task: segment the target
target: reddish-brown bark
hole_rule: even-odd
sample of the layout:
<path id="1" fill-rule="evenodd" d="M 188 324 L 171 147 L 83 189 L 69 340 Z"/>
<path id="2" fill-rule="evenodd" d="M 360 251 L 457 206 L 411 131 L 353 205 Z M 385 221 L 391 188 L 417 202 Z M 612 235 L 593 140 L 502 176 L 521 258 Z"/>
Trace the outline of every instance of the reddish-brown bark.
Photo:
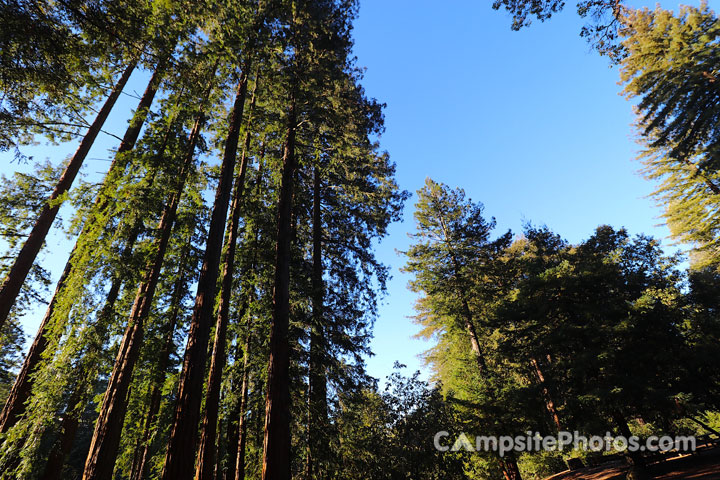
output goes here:
<path id="1" fill-rule="evenodd" d="M 158 228 L 159 236 L 155 253 L 146 271 L 143 281 L 138 289 L 124 336 L 117 355 L 115 365 L 103 401 L 86 461 L 83 476 L 84 480 L 111 478 L 113 472 L 123 424 L 127 407 L 127 396 L 132 378 L 133 370 L 139 356 L 143 338 L 144 323 L 149 315 L 179 203 L 186 179 L 191 169 L 195 149 L 203 122 L 202 116 L 196 121 L 191 134 L 188 150 L 181 167 L 177 189 L 170 197 L 161 217 Z"/>
<path id="2" fill-rule="evenodd" d="M 52 300 L 39 327 L 38 332 L 27 354 L 23 364 L 16 378 L 7 400 L 0 416 L 0 434 L 5 433 L 14 426 L 25 411 L 25 403 L 29 398 L 32 390 L 34 373 L 48 344 L 48 339 L 45 333 L 53 314 L 56 303 L 55 300 L 71 270 L 71 263 L 68 261 L 61 276 Z"/>
<path id="3" fill-rule="evenodd" d="M 24 414 L 25 404 L 30 395 L 33 383 L 32 376 L 48 344 L 46 336 L 46 330 L 52 318 L 58 298 L 72 269 L 73 260 L 84 233 L 90 229 L 94 217 L 90 217 L 72 251 L 57 284 L 55 291 L 20 371 L 16 379 L 0 416 L 0 433 L 4 433 L 16 423 L 20 415 Z M 132 120 L 128 126 L 115 156 L 106 176 L 105 187 L 112 182 L 113 177 L 125 168 L 126 160 L 120 161 L 122 153 L 132 150 L 134 147 L 156 93 L 164 71 L 165 61 L 161 61 L 153 74 L 139 103 Z M 101 194 L 96 198 L 94 208 L 97 212 L 105 209 L 107 197 Z"/>
<path id="4" fill-rule="evenodd" d="M 531 359 L 531 364 L 534 370 L 535 376 L 541 387 L 545 401 L 546 408 L 552 419 L 558 431 L 563 431 L 562 427 L 555 403 L 546 382 L 545 377 L 538 361 L 535 358 Z"/>
<path id="5" fill-rule="evenodd" d="M 237 434 L 237 440 L 235 452 L 230 461 L 234 461 L 230 470 L 227 476 L 228 480 L 245 480 L 245 449 L 247 437 L 247 412 L 248 390 L 249 375 L 248 366 L 248 361 L 250 353 L 249 334 L 246 338 L 243 365 L 243 373 L 240 397 Z"/>
<path id="6" fill-rule="evenodd" d="M 247 410 L 249 375 L 248 363 L 250 355 L 250 343 L 252 323 L 252 316 L 247 316 L 247 331 L 244 346 L 243 371 L 240 398 L 233 416 L 236 420 L 237 428 L 228 434 L 228 447 L 230 451 L 228 462 L 228 469 L 225 476 L 225 480 L 245 480 L 245 449 L 247 437 Z M 263 164 L 265 149 L 264 143 L 261 143 L 257 175 L 255 196 L 259 198 L 262 186 L 263 170 Z M 254 273 L 257 263 L 259 233 L 256 229 L 252 245 L 252 253 L 250 266 L 248 272 Z M 248 299 L 241 309 L 244 316 L 248 305 L 255 299 L 251 289 L 248 293 Z M 230 422 L 229 427 L 234 423 Z"/>
<path id="7" fill-rule="evenodd" d="M 522 480 L 522 477 L 518 467 L 517 462 L 514 458 L 508 457 L 500 461 L 504 475 L 507 480 Z"/>
<path id="8" fill-rule="evenodd" d="M 295 150 L 296 118 L 295 92 L 291 96 L 286 138 L 283 150 L 283 164 L 278 206 L 272 321 L 270 339 L 270 354 L 267 385 L 262 480 L 289 480 L 291 476 L 290 400 L 289 351 L 289 316 L 290 312 L 289 297 L 291 250 L 293 182 L 296 166 Z"/>
<path id="9" fill-rule="evenodd" d="M 32 229 L 8 273 L 0 289 L 0 329 L 4 325 L 31 268 L 59 211 L 61 197 L 69 191 L 95 140 L 137 64 L 137 60 L 133 60 L 125 69 L 98 113 L 81 142 L 76 152 L 68 163 L 53 191 L 38 216 Z"/>
<path id="10" fill-rule="evenodd" d="M 313 196 L 313 253 L 312 276 L 312 317 L 310 332 L 308 412 L 308 452 L 306 462 L 306 479 L 317 478 L 316 470 L 319 474 L 318 458 L 327 453 L 329 448 L 326 433 L 326 428 L 328 411 L 327 402 L 327 383 L 324 364 L 325 345 L 324 341 L 324 319 L 323 315 L 324 295 L 322 253 L 322 239 L 321 176 L 318 166 L 314 168 Z"/>
<path id="11" fill-rule="evenodd" d="M 226 362 L 226 340 L 235 267 L 236 249 L 241 216 L 241 207 L 248 161 L 248 154 L 251 138 L 250 131 L 252 111 L 255 104 L 255 91 L 258 83 L 255 82 L 249 112 L 243 151 L 241 159 L 239 172 L 235 181 L 234 189 L 224 255 L 225 259 L 221 276 L 221 288 L 210 369 L 206 394 L 204 414 L 195 475 L 195 480 L 212 480 L 214 476 L 216 449 L 216 438 L 222 373 Z"/>
<path id="12" fill-rule="evenodd" d="M 204 379 L 208 340 L 211 328 L 220 260 L 229 201 L 231 195 L 240 130 L 247 91 L 247 84 L 250 62 L 246 61 L 240 79 L 232 111 L 219 180 L 207 236 L 205 253 L 198 283 L 197 292 L 179 384 L 179 390 L 172 429 L 166 454 L 162 476 L 163 480 L 190 480 L 194 472 L 196 447 L 198 440 L 198 427 L 200 422 L 201 392 Z"/>
<path id="13" fill-rule="evenodd" d="M 174 336 L 181 309 L 184 284 L 187 279 L 185 273 L 185 260 L 188 254 L 189 242 L 181 255 L 180 263 L 169 309 L 169 319 L 167 324 L 163 346 L 158 358 L 158 362 L 154 370 L 152 390 L 150 396 L 148 409 L 143 428 L 143 434 L 136 449 L 130 480 L 140 480 L 145 477 L 150 451 L 150 443 L 151 431 L 160 409 L 163 383 L 165 382 L 167 371 L 170 361 L 170 357 L 174 350 Z"/>

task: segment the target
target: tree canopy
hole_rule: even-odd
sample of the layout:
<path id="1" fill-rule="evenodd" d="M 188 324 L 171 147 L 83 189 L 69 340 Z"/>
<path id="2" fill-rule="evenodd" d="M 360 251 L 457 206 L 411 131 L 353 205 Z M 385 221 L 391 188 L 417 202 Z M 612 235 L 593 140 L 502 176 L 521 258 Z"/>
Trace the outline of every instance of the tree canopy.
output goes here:
<path id="1" fill-rule="evenodd" d="M 574 243 L 547 227 L 527 223 L 521 232 L 497 232 L 497 221 L 463 190 L 428 178 L 417 192 L 410 246 L 401 253 L 416 301 L 414 319 L 431 346 L 423 356 L 432 377 L 426 380 L 398 364 L 384 383 L 372 377 L 366 366 L 373 331 L 392 271 L 375 253 L 411 197 L 396 180 L 396 165 L 383 147 L 384 104 L 367 94 L 353 48 L 353 25 L 360 9 L 356 0 L 160 1 L 10 0 L 0 5 L 0 155 L 28 163 L 28 170 L 0 176 L 0 401 L 0 479 L 164 479 L 168 480 L 537 479 L 563 470 L 569 457 L 599 462 L 599 453 L 585 451 L 467 451 L 462 441 L 439 449 L 436 441 L 471 432 L 494 436 L 554 435 L 572 429 L 587 435 L 717 434 L 720 408 L 720 127 L 720 23 L 706 4 L 678 11 L 633 9 L 620 0 L 581 0 L 574 4 L 587 23 L 580 34 L 620 66 L 625 95 L 635 103 L 645 176 L 660 183 L 655 193 L 676 241 L 692 245 L 689 267 L 681 254 L 669 254 L 657 238 L 602 224 Z M 82 178 L 90 154 L 124 96 L 136 102 L 96 178 Z M 495 0 L 492 7 L 510 12 L 514 30 L 550 19 L 566 6 L 560 0 Z M 66 237 L 71 248 L 59 272 L 50 271 L 46 258 L 60 256 L 48 242 L 54 232 Z M 32 311 L 45 311 L 26 351 L 23 325 Z M 23 153 L 36 142 L 46 142 L 54 157 L 41 163 Z M 631 453 L 632 475 L 647 475 L 646 456 Z M 62 159 L 60 144 L 76 149 Z M 142 93 L 129 92 L 132 83 L 142 84 Z"/>

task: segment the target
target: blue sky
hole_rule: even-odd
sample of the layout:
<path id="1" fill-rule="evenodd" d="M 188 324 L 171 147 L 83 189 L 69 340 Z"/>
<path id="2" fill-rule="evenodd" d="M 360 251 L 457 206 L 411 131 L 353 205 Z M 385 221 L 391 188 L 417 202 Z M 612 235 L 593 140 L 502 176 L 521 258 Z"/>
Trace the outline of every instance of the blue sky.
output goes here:
<path id="1" fill-rule="evenodd" d="M 523 221 L 545 224 L 574 243 L 586 238 L 600 223 L 627 227 L 631 233 L 647 233 L 663 239 L 668 233 L 659 217 L 661 210 L 648 195 L 654 186 L 639 175 L 631 104 L 620 95 L 619 71 L 592 50 L 578 34 L 582 25 L 572 6 L 552 20 L 515 33 L 510 30 L 511 19 L 505 12 L 492 10 L 486 0 L 455 0 L 446 3 L 426 0 L 361 0 L 360 14 L 355 26 L 355 51 L 359 65 L 368 68 L 363 82 L 368 95 L 387 103 L 386 128 L 380 142 L 396 163 L 399 186 L 414 193 L 428 177 L 450 185 L 463 187 L 470 197 L 485 204 L 487 215 L 497 218 L 498 231 L 520 231 Z M 406 205 L 404 222 L 391 226 L 389 236 L 378 246 L 378 257 L 393 268 L 393 277 L 375 326 L 374 357 L 368 360 L 369 373 L 379 378 L 389 374 L 396 359 L 414 369 L 423 368 L 418 355 L 430 345 L 411 337 L 419 330 L 411 321 L 415 296 L 405 288 L 409 278 L 398 271 L 405 260 L 395 252 L 409 246 L 408 232 L 414 230 L 413 197 Z M 135 75 L 105 127 L 118 136 L 124 131 L 129 112 L 138 101 L 129 95 L 143 90 L 145 75 Z M 84 169 L 89 178 L 98 178 L 109 166 L 107 150 L 117 147 L 115 138 L 102 134 L 94 146 Z M 57 233 L 50 236 L 43 264 L 53 271 L 55 281 L 66 260 L 71 244 Z M 73 151 L 76 144 L 26 149 L 38 158 L 62 159 Z M 27 168 L 10 162 L 9 155 L 0 155 L 0 174 Z M 42 310 L 26 318 L 26 332 L 33 336 L 41 315 Z M 665 1 L 663 7 L 677 9 L 677 2 Z M 699 1 L 684 2 L 698 6 Z"/>
<path id="2" fill-rule="evenodd" d="M 641 166 L 635 159 L 638 147 L 634 140 L 632 104 L 620 95 L 619 70 L 593 51 L 578 34 L 583 23 L 572 7 L 545 23 L 535 22 L 529 29 L 511 32 L 509 14 L 491 9 L 488 1 L 363 0 L 355 29 L 357 63 L 368 68 L 363 83 L 368 94 L 386 102 L 386 132 L 380 142 L 397 164 L 397 178 L 402 187 L 414 193 L 428 177 L 454 187 L 461 186 L 473 200 L 484 203 L 487 215 L 496 217 L 499 231 L 520 231 L 523 221 L 544 224 L 574 243 L 586 238 L 600 223 L 627 227 L 631 233 L 646 233 L 664 239 L 669 233 L 659 217 L 663 211 L 648 197 L 654 186 L 638 173 Z M 423 368 L 418 355 L 430 345 L 411 337 L 419 330 L 408 317 L 413 314 L 414 295 L 405 288 L 410 277 L 397 271 L 404 261 L 394 250 L 405 250 L 411 241 L 406 234 L 414 229 L 413 197 L 405 208 L 405 222 L 393 226 L 377 252 L 382 260 L 394 267 L 388 293 L 375 326 L 374 355 L 368 362 L 370 373 L 379 377 L 389 374 L 396 359 L 414 369 Z M 664 1 L 663 7 L 676 9 L 678 4 Z"/>

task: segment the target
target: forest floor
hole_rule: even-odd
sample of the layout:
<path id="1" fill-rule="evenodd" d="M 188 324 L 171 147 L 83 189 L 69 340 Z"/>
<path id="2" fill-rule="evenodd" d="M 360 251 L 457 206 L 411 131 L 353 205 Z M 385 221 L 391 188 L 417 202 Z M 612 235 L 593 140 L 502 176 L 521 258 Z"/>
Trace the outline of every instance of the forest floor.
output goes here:
<path id="1" fill-rule="evenodd" d="M 690 455 L 670 459 L 662 463 L 653 465 L 649 468 L 655 480 L 720 480 L 720 447 Z M 624 465 L 613 464 L 604 466 L 583 469 L 571 472 L 567 471 L 549 477 L 545 480 L 623 480 L 628 467 Z"/>

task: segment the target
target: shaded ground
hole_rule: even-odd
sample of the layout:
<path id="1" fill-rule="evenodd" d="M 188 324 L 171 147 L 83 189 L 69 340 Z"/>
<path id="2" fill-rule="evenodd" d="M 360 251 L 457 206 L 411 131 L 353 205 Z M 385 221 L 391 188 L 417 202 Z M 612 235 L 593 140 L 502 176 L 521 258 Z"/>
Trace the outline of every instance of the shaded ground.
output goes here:
<path id="1" fill-rule="evenodd" d="M 720 480 L 720 448 L 713 449 L 682 457 L 674 458 L 650 467 L 655 480 Z M 617 463 L 569 472 L 563 472 L 548 478 L 544 480 L 624 480 L 627 466 Z"/>

